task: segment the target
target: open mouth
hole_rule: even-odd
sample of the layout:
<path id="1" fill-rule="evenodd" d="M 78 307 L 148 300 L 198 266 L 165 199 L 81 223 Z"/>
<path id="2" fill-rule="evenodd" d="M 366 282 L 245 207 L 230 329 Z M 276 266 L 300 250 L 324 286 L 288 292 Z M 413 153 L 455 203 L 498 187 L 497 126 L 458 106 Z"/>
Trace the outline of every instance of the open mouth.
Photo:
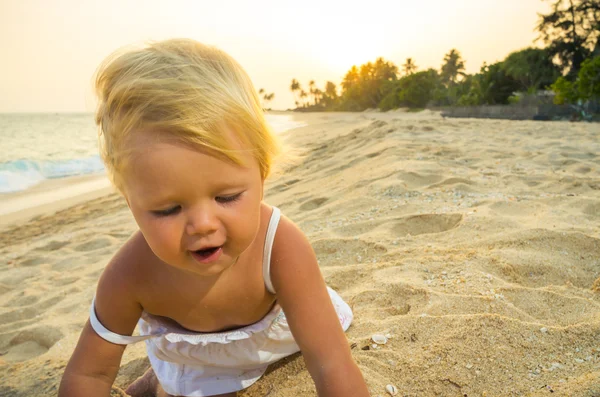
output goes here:
<path id="1" fill-rule="evenodd" d="M 219 258 L 222 251 L 222 246 L 216 247 L 211 247 L 195 251 L 191 251 L 191 252 L 195 259 L 199 261 L 204 263 L 211 262 Z"/>
<path id="2" fill-rule="evenodd" d="M 196 254 L 202 257 L 207 257 L 215 253 L 220 247 L 211 247 L 205 249 L 194 251 Z"/>

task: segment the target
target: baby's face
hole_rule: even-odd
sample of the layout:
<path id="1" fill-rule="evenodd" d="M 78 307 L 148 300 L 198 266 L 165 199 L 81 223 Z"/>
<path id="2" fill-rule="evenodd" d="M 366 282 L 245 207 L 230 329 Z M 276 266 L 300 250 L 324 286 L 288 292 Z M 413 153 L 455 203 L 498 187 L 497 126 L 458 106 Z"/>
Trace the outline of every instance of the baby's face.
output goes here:
<path id="1" fill-rule="evenodd" d="M 263 187 L 263 182 L 257 162 L 249 155 L 243 158 L 246 166 L 242 167 L 200 151 L 176 143 L 156 142 L 145 142 L 140 139 L 132 143 L 134 152 L 123 175 L 124 193 L 137 224 L 153 252 L 167 264 L 183 270 L 206 276 L 218 274 L 236 262 L 238 257 L 251 245 L 258 231 Z"/>

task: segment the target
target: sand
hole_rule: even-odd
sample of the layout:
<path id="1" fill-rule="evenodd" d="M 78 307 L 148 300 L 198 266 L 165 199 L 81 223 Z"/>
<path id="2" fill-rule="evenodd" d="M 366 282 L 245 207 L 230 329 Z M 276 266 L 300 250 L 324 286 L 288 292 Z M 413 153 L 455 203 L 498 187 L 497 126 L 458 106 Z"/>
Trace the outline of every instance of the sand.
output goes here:
<path id="1" fill-rule="evenodd" d="M 303 160 L 267 183 L 266 202 L 278 206 L 303 229 L 313 244 L 326 281 L 351 304 L 356 317 L 346 336 L 373 396 L 386 396 L 385 385 L 396 385 L 399 396 L 547 396 L 599 396 L 600 390 L 600 129 L 599 124 L 460 119 L 443 119 L 439 114 L 426 111 L 418 113 L 303 114 L 295 116 L 309 125 L 284 134 L 288 143 L 303 153 Z M 137 227 L 122 200 L 114 194 L 1 227 L 0 236 L 0 396 L 55 396 L 62 372 L 86 319 L 99 274 L 111 256 Z M 239 395 L 246 397 L 316 396 L 314 387 L 299 353 L 271 367 L 261 380 Z M 116 385 L 122 388 L 146 369 L 147 361 L 142 343 L 127 349 Z M 373 349 L 372 334 L 389 334 L 388 342 Z"/>

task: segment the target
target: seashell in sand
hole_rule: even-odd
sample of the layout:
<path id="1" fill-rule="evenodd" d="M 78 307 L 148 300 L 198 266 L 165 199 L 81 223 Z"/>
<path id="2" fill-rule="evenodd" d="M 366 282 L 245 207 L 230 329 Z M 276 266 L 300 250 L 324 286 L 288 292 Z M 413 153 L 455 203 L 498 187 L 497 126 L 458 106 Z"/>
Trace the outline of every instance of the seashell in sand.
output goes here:
<path id="1" fill-rule="evenodd" d="M 372 341 L 380 345 L 386 344 L 388 339 L 387 338 L 386 336 L 379 334 L 374 334 L 372 337 Z"/>
<path id="2" fill-rule="evenodd" d="M 396 386 L 389 384 L 388 384 L 385 388 L 388 394 L 392 395 L 393 396 L 397 394 L 398 392 L 398 390 Z"/>

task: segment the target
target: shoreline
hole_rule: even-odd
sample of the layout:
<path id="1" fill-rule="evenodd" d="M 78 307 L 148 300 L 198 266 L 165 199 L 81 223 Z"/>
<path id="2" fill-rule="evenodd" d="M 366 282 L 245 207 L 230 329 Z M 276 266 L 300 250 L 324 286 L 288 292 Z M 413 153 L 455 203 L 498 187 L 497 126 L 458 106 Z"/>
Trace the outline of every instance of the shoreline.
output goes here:
<path id="1" fill-rule="evenodd" d="M 21 191 L 0 194 L 0 229 L 4 229 L 20 222 L 26 221 L 41 215 L 49 215 L 76 205 L 84 203 L 107 195 L 116 191 L 104 173 L 80 175 L 54 179 L 47 179 L 31 187 Z M 269 111 L 268 114 L 290 117 L 294 122 L 307 123 L 312 118 L 289 111 Z M 282 136 L 302 126 L 288 129 L 276 133 Z"/>
<path id="2" fill-rule="evenodd" d="M 2 205 L 0 209 L 0 228 L 5 228 L 19 222 L 23 222 L 40 215 L 48 215 L 75 205 L 83 203 L 109 194 L 115 191 L 105 174 L 91 174 L 57 179 L 46 180 L 26 190 L 12 193 L 7 193 L 0 195 L 0 201 Z"/>

